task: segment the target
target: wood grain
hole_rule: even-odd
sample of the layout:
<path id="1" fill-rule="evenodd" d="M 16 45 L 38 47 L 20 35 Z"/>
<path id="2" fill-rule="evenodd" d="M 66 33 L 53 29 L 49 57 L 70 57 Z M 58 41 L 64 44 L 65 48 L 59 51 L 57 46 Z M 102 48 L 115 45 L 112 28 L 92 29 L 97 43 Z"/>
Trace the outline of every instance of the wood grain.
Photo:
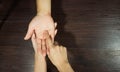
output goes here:
<path id="1" fill-rule="evenodd" d="M 120 72 L 120 20 L 120 0 L 52 0 L 52 15 L 54 19 L 58 23 L 57 30 L 58 28 L 58 33 L 55 40 L 56 40 L 61 44 L 67 47 L 68 53 L 69 62 L 70 62 L 75 72 Z M 34 54 L 31 43 L 30 41 L 24 41 L 23 39 L 27 30 L 28 25 L 30 21 L 35 15 L 36 13 L 35 0 L 19 0 L 15 8 L 13 5 L 14 9 L 9 14 L 9 16 L 4 21 L 0 30 L 0 72 L 33 72 L 34 64 Z M 0 17 L 1 23 L 6 14 L 9 8 L 6 6 L 2 9 L 0 5 Z M 48 67 L 48 72 L 57 72 L 56 68 L 51 64 L 48 58 L 47 57 Z M 12 3 L 16 0 L 4 0 L 6 5 L 7 4 Z"/>

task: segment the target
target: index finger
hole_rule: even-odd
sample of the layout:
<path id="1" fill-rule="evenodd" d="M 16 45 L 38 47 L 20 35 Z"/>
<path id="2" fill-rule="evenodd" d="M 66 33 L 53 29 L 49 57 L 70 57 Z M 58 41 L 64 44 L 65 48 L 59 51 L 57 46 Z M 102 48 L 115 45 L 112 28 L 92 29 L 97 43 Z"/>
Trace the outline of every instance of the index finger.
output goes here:
<path id="1" fill-rule="evenodd" d="M 49 49 L 52 48 L 53 48 L 53 42 L 51 37 L 48 32 L 49 31 L 45 31 L 44 34 L 44 35 L 46 38 L 46 44 Z"/>

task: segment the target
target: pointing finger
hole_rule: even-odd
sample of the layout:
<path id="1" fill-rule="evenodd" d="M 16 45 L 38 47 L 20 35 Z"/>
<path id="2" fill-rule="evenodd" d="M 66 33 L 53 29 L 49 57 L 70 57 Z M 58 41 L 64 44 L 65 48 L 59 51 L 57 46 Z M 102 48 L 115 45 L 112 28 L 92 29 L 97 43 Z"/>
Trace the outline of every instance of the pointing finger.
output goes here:
<path id="1" fill-rule="evenodd" d="M 48 31 L 45 32 L 46 38 L 46 44 L 49 49 L 51 49 L 53 46 L 52 38 L 51 37 L 48 32 Z"/>

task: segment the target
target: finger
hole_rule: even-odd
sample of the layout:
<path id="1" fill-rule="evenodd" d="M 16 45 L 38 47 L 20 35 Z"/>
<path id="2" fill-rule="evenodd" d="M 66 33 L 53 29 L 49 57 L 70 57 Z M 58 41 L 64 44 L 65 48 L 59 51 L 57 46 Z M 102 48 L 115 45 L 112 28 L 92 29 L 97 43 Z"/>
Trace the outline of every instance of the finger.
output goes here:
<path id="1" fill-rule="evenodd" d="M 26 35 L 24 38 L 24 40 L 28 40 L 32 35 L 34 30 L 34 28 L 29 27 Z"/>
<path id="2" fill-rule="evenodd" d="M 54 40 L 58 30 L 56 29 L 55 31 L 51 31 L 49 32 L 52 39 L 53 44 L 54 42 Z"/>
<path id="3" fill-rule="evenodd" d="M 49 56 L 50 51 L 49 46 L 48 48 L 46 44 L 47 49 L 47 53 Z"/>
<path id="4" fill-rule="evenodd" d="M 31 40 L 35 51 L 36 51 L 37 45 L 35 37 L 35 34 L 33 32 L 32 39 Z"/>
<path id="5" fill-rule="evenodd" d="M 54 42 L 55 32 L 55 30 L 50 30 L 49 33 L 51 37 L 52 41 L 53 42 Z"/>
<path id="6" fill-rule="evenodd" d="M 53 46 L 52 38 L 51 37 L 48 32 L 47 30 L 46 35 L 46 42 L 47 48 L 51 49 Z"/>
<path id="7" fill-rule="evenodd" d="M 56 28 L 55 33 L 55 37 L 56 35 L 58 30 Z"/>
<path id="8" fill-rule="evenodd" d="M 43 56 L 46 56 L 46 50 L 45 39 L 42 39 L 42 44 L 41 48 Z"/>
<path id="9" fill-rule="evenodd" d="M 57 26 L 57 22 L 55 22 L 55 29 Z"/>
<path id="10" fill-rule="evenodd" d="M 54 35 L 52 34 L 50 35 L 51 37 L 52 42 L 54 42 Z"/>
<path id="11" fill-rule="evenodd" d="M 33 32 L 32 39 L 31 38 L 33 46 L 37 45 L 36 44 L 35 35 Z"/>
<path id="12" fill-rule="evenodd" d="M 45 30 L 43 33 L 43 39 L 45 39 L 47 39 L 49 35 L 48 30 Z M 48 46 L 47 48 L 47 44 L 46 47 L 46 52 L 48 55 L 50 51 L 49 48 Z M 46 40 L 45 40 L 45 44 L 46 44 Z"/>
<path id="13" fill-rule="evenodd" d="M 41 39 L 37 39 L 37 51 L 38 53 L 42 53 L 41 48 Z"/>

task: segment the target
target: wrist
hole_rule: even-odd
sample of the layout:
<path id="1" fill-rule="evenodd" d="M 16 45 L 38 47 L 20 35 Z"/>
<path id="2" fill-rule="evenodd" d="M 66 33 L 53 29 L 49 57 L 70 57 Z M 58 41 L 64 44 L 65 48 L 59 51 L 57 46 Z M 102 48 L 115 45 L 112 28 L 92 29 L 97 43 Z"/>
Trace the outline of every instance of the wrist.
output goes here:
<path id="1" fill-rule="evenodd" d="M 74 72 L 74 71 L 69 63 L 70 62 L 67 62 L 63 64 L 62 65 L 57 67 L 57 68 L 59 71 L 60 72 Z"/>
<path id="2" fill-rule="evenodd" d="M 37 16 L 41 16 L 50 15 L 51 17 L 51 13 L 49 12 L 43 11 L 39 11 L 41 12 L 37 12 Z"/>
<path id="3" fill-rule="evenodd" d="M 41 15 L 46 14 L 51 14 L 51 0 L 37 0 L 36 3 L 37 1 L 36 5 L 37 3 L 37 14 L 39 15 L 43 14 Z"/>
<path id="4" fill-rule="evenodd" d="M 55 66 L 57 67 L 57 69 L 61 72 L 62 72 L 62 71 L 65 67 L 69 65 L 69 63 L 67 62 L 65 62 Z"/>
<path id="5" fill-rule="evenodd" d="M 45 58 L 45 57 L 39 55 L 41 54 L 35 54 L 35 61 L 34 68 L 34 72 L 47 72 L 46 69 L 47 71 L 47 66 Z"/>

